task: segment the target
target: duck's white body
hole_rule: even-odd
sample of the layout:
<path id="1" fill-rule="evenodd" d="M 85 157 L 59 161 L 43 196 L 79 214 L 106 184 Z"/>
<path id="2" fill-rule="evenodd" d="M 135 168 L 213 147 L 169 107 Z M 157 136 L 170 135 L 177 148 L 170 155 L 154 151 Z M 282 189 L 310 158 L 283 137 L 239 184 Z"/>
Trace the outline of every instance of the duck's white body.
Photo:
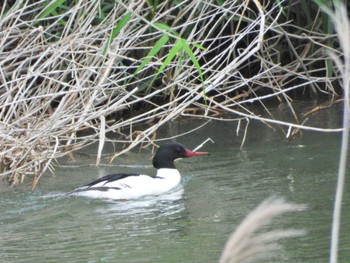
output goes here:
<path id="1" fill-rule="evenodd" d="M 70 194 L 94 198 L 127 200 L 139 198 L 145 196 L 159 195 L 167 192 L 176 187 L 180 183 L 181 177 L 179 172 L 177 169 L 165 168 L 157 169 L 157 175 L 153 177 L 146 175 L 142 175 L 132 174 L 121 179 L 113 180 L 101 180 L 97 180 L 95 185 L 92 183 L 88 185 L 77 188 Z"/>

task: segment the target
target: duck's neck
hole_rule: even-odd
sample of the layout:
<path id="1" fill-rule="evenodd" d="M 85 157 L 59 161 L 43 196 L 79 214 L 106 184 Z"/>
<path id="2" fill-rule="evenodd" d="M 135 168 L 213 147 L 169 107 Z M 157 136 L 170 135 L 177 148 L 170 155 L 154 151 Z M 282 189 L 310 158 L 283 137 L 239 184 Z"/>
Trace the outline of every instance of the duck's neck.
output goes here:
<path id="1" fill-rule="evenodd" d="M 173 180 L 180 180 L 181 176 L 179 172 L 176 168 L 161 168 L 157 170 L 156 178 L 162 179 Z"/>

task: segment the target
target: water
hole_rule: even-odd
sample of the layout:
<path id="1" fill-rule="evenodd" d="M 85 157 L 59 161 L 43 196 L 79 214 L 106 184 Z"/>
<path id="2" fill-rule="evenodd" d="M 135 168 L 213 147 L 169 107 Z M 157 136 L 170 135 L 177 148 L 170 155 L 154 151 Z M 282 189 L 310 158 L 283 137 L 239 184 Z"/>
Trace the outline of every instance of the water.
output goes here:
<path id="1" fill-rule="evenodd" d="M 249 211 L 258 205 L 262 200 L 271 196 L 283 196 L 290 202 L 308 204 L 308 211 L 292 214 L 287 214 L 273 222 L 273 228 L 300 228 L 308 231 L 306 236 L 282 241 L 273 262 L 328 262 L 332 208 L 335 190 L 340 140 L 340 134 L 324 134 L 304 131 L 303 136 L 287 142 L 278 126 L 274 130 L 256 122 L 250 123 L 244 148 L 240 149 L 243 129 L 236 136 L 237 122 L 211 122 L 201 129 L 177 139 L 191 149 L 209 137 L 214 140 L 215 144 L 208 143 L 202 150 L 210 151 L 211 156 L 182 160 L 176 164 L 183 176 L 182 185 L 170 193 L 157 197 L 151 197 L 135 201 L 109 202 L 78 197 L 56 197 L 109 172 L 138 172 L 152 174 L 153 170 L 150 164 L 150 150 L 134 151 L 119 158 L 111 164 L 94 167 L 96 148 L 91 147 L 83 154 L 75 154 L 75 160 L 60 160 L 61 166 L 56 168 L 55 176 L 47 175 L 42 179 L 38 188 L 33 192 L 28 191 L 28 184 L 10 189 L 4 181 L 0 186 L 0 262 L 217 262 L 224 245 L 229 235 Z M 346 262 L 350 255 L 349 241 L 350 203 L 348 183 L 345 188 L 340 247 L 340 262 Z M 205 122 L 182 119 L 172 123 L 158 132 L 159 137 L 171 136 L 188 131 Z M 339 127 L 341 121 L 339 108 L 334 107 L 310 118 L 310 125 L 313 121 L 323 127 Z M 282 117 L 285 112 L 283 107 L 274 109 L 274 113 Z M 113 147 L 107 147 L 106 151 L 113 152 Z M 299 110 L 305 110 L 303 103 Z"/>

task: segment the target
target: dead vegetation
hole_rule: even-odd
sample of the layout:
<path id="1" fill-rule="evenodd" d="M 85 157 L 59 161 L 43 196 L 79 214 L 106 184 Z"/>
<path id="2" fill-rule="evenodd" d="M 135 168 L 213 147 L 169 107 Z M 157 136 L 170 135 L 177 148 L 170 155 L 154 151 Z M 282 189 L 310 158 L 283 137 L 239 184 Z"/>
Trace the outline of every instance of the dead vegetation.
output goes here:
<path id="1" fill-rule="evenodd" d="M 289 203 L 279 198 L 271 198 L 264 201 L 257 207 L 249 213 L 230 236 L 222 252 L 219 262 L 222 263 L 240 263 L 257 262 L 270 259 L 274 256 L 274 252 L 279 249 L 278 243 L 283 239 L 302 236 L 306 234 L 305 230 L 287 229 L 274 229 L 267 231 L 260 231 L 278 217 L 283 215 L 288 212 L 299 212 L 306 209 L 306 206 Z"/>
<path id="2" fill-rule="evenodd" d="M 337 94 L 332 84 L 334 79 L 325 76 L 326 66 L 323 62 L 328 60 L 326 40 L 333 36 L 300 28 L 291 21 L 283 20 L 285 5 L 276 3 L 263 6 L 257 1 L 208 1 L 183 1 L 177 4 L 165 1 L 154 7 L 148 1 L 119 1 L 111 3 L 89 0 L 81 0 L 68 7 L 53 5 L 59 1 L 16 1 L 6 1 L 1 10 L 0 33 L 0 177 L 9 179 L 12 184 L 20 183 L 29 174 L 33 179 L 33 188 L 47 169 L 52 169 L 54 160 L 77 150 L 93 142 L 99 141 L 98 157 L 101 153 L 108 132 L 126 130 L 130 131 L 120 140 L 128 145 L 120 154 L 144 142 L 152 141 L 158 128 L 169 121 L 180 116 L 214 118 L 222 112 L 231 113 L 230 119 L 237 120 L 253 119 L 280 125 L 286 130 L 294 128 L 322 131 L 339 131 L 339 128 L 306 127 L 298 115 L 293 123 L 275 119 L 269 112 L 265 102 L 273 99 L 290 105 L 290 111 L 293 112 L 290 95 L 294 92 Z M 267 110 L 265 116 L 259 116 L 249 107 L 250 103 L 261 105 Z M 135 130 L 134 125 L 152 120 L 152 124 L 143 130 Z M 291 55 L 292 59 L 285 60 L 286 49 Z M 287 46 L 282 51 L 279 47 L 283 41 Z M 333 50 L 336 57 L 341 55 L 337 50 Z M 301 44 L 295 45 L 297 39 Z"/>

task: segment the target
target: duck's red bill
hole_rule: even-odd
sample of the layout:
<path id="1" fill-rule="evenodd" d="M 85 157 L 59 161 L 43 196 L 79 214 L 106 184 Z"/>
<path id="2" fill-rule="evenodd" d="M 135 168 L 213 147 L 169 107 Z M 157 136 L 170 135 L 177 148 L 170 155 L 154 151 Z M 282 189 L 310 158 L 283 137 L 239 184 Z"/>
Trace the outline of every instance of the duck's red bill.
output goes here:
<path id="1" fill-rule="evenodd" d="M 190 150 L 186 149 L 186 157 L 191 157 L 200 156 L 204 156 L 210 154 L 207 152 L 194 152 Z"/>

